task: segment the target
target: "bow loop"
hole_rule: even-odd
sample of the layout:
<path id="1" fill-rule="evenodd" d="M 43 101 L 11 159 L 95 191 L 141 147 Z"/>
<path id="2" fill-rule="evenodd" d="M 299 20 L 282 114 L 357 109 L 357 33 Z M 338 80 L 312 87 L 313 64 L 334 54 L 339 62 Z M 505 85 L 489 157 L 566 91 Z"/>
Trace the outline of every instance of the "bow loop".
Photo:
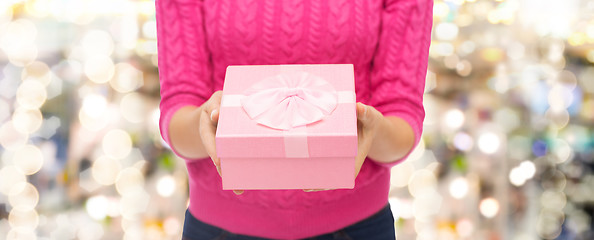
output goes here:
<path id="1" fill-rule="evenodd" d="M 338 100 L 337 93 L 332 85 L 320 77 L 304 72 L 294 72 L 296 73 L 281 74 L 265 79 L 255 84 L 244 92 L 244 96 L 241 100 L 241 105 L 250 118 L 263 125 L 276 129 L 287 130 L 296 127 L 302 126 L 319 121 L 325 116 L 331 114 L 337 106 Z"/>

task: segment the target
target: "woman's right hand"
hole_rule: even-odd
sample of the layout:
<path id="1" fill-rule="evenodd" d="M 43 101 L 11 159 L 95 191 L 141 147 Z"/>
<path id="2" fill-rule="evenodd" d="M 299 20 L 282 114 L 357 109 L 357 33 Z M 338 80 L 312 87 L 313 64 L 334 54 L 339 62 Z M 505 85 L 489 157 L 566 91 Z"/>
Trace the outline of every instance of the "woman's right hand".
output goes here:
<path id="1" fill-rule="evenodd" d="M 220 164 L 220 160 L 217 156 L 216 151 L 216 146 L 215 139 L 221 101 L 222 95 L 222 91 L 215 91 L 211 96 L 200 108 L 200 116 L 199 131 L 202 143 L 205 150 L 210 157 L 218 172 L 222 178 L 222 174 Z M 243 190 L 233 190 L 234 193 L 238 195 L 243 193 Z"/>
<path id="2" fill-rule="evenodd" d="M 215 137 L 219 115 L 220 103 L 221 103 L 222 91 L 215 91 L 211 96 L 199 109 L 200 111 L 199 128 L 199 132 L 203 146 L 205 150 L 210 157 L 218 172 L 221 176 L 220 160 L 217 156 L 216 151 Z"/>

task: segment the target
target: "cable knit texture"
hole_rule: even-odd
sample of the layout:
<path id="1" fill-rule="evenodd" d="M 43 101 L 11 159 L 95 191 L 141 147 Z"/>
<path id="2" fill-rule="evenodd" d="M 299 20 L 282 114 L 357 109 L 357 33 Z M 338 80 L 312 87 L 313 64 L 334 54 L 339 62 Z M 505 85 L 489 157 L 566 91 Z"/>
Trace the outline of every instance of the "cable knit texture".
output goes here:
<path id="1" fill-rule="evenodd" d="M 233 65 L 350 63 L 354 65 L 357 101 L 372 105 L 386 116 L 398 116 L 410 124 L 414 132 L 416 145 L 420 139 L 424 114 L 422 102 L 432 21 L 432 0 L 335 0 L 331 1 L 311 0 L 156 0 L 159 70 L 161 85 L 161 111 L 160 126 L 163 139 L 169 144 L 168 127 L 171 117 L 179 108 L 189 105 L 201 106 L 215 90 L 222 90 L 226 67 Z M 335 231 L 362 220 L 386 206 L 389 187 L 389 168 L 407 157 L 388 164 L 380 164 L 370 159 L 366 160 L 352 190 L 340 190 L 306 193 L 299 190 L 247 191 L 238 197 L 230 191 L 222 191 L 221 180 L 209 159 L 186 159 L 189 177 L 190 211 L 196 218 L 235 233 L 277 239 L 291 239 L 304 238 Z"/>

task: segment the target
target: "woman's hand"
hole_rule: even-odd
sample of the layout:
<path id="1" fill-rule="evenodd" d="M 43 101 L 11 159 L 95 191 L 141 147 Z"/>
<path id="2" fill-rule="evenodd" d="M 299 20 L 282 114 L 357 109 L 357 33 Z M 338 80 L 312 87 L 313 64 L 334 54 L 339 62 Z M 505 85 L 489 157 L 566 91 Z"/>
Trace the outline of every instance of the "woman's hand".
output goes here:
<path id="1" fill-rule="evenodd" d="M 210 99 L 205 102 L 202 106 L 200 110 L 200 119 L 199 130 L 201 139 L 205 150 L 210 157 L 218 172 L 221 177 L 222 173 L 220 165 L 220 160 L 216 153 L 216 145 L 215 140 L 217 125 L 219 117 L 219 112 L 221 101 L 222 95 L 222 91 L 216 91 L 211 95 Z M 244 192 L 243 190 L 233 190 L 234 193 L 238 195 Z"/>
<path id="2" fill-rule="evenodd" d="M 217 157 L 215 139 L 218 120 L 219 116 L 219 112 L 222 94 L 222 91 L 215 91 L 211 96 L 198 110 L 200 111 L 199 118 L 199 134 L 204 148 L 206 152 L 210 157 L 218 172 L 221 176 L 220 159 Z"/>
<path id="3" fill-rule="evenodd" d="M 372 145 L 374 139 L 377 133 L 379 124 L 384 118 L 382 114 L 377 110 L 373 107 L 359 102 L 356 104 L 357 120 L 358 142 L 358 149 L 355 164 L 355 178 L 357 177 L 365 160 L 368 155 Z"/>
<path id="4" fill-rule="evenodd" d="M 357 177 L 366 158 L 371 148 L 374 139 L 378 130 L 378 123 L 382 121 L 383 115 L 373 107 L 359 102 L 356 105 L 357 122 L 358 140 L 358 148 L 357 155 L 355 159 L 355 178 Z M 303 191 L 310 192 L 330 190 L 333 189 L 307 189 Z"/>

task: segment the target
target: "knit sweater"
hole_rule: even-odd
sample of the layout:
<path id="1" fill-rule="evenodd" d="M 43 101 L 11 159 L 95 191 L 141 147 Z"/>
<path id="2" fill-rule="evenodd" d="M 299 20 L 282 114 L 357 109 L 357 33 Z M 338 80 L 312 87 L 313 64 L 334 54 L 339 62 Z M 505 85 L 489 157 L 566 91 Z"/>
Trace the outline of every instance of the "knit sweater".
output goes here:
<path id="1" fill-rule="evenodd" d="M 171 117 L 179 108 L 189 105 L 199 106 L 207 100 L 214 91 L 222 90 L 226 67 L 230 65 L 317 64 L 349 63 L 354 65 L 357 101 L 372 105 L 385 116 L 397 116 L 406 121 L 413 129 L 416 145 L 420 139 L 424 114 L 422 103 L 432 22 L 432 0 L 328 0 L 156 0 L 156 11 L 158 38 L 158 61 L 161 89 L 161 108 L 160 129 L 164 140 L 169 143 L 168 127 Z M 304 238 L 335 231 L 369 217 L 387 204 L 390 178 L 390 167 L 405 159 L 405 157 L 388 164 L 382 164 L 367 158 L 355 182 L 355 188 L 315 192 L 306 192 L 299 190 L 250 190 L 238 196 L 231 191 L 222 191 L 221 179 L 211 161 L 202 159 L 185 159 L 188 171 L 190 199 L 189 211 L 199 220 L 239 234 L 279 239 L 291 239 Z"/>

